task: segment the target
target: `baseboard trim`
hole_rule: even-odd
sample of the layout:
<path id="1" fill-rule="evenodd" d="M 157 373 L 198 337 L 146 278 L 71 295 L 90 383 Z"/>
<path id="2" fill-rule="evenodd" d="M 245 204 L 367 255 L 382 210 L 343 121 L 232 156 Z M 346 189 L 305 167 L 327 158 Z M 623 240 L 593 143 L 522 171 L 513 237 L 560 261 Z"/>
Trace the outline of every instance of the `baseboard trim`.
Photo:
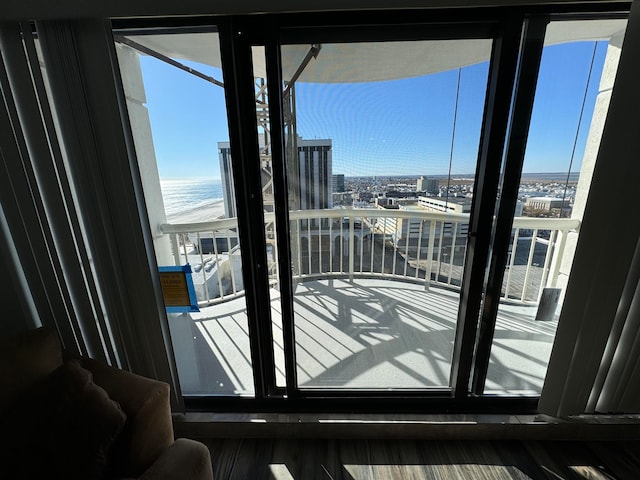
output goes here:
<path id="1" fill-rule="evenodd" d="M 393 415 L 242 414 L 187 413 L 174 415 L 174 428 L 176 437 L 202 438 L 277 438 L 374 439 L 477 440 L 576 440 L 587 441 L 640 440 L 640 415 L 583 416 L 562 419 L 539 415 Z"/>

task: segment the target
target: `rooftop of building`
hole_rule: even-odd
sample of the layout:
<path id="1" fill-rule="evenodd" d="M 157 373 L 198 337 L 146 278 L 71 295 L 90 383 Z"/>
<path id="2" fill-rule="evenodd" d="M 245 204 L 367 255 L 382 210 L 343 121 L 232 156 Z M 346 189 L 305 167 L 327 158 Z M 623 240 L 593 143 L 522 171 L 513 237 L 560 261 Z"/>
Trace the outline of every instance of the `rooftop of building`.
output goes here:
<path id="1" fill-rule="evenodd" d="M 443 205 L 448 203 L 450 204 L 467 205 L 472 203 L 472 199 L 465 197 L 457 197 L 453 196 L 445 197 L 436 197 L 418 196 L 419 201 L 428 201 L 428 202 L 441 204 Z"/>
<path id="2" fill-rule="evenodd" d="M 560 201 L 569 200 L 557 197 L 546 197 L 542 196 L 540 197 L 529 197 L 528 196 L 527 201 Z"/>

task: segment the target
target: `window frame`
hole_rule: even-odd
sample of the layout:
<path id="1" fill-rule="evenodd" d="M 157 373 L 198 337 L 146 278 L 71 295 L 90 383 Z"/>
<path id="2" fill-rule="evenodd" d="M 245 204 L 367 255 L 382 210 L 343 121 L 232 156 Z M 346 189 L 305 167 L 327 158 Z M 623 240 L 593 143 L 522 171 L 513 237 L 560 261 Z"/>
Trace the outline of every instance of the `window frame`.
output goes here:
<path id="1" fill-rule="evenodd" d="M 189 410 L 272 411 L 348 411 L 356 407 L 359 411 L 442 411 L 487 412 L 506 411 L 523 413 L 535 411 L 538 397 L 492 397 L 483 394 L 498 303 L 498 295 L 507 260 L 508 240 L 517 199 L 518 182 L 501 182 L 503 167 L 505 178 L 520 178 L 530 116 L 546 25 L 552 19 L 578 19 L 613 18 L 628 14 L 629 3 L 612 3 L 504 8 L 482 8 L 458 10 L 435 10 L 248 15 L 242 16 L 171 19 L 113 20 L 115 30 L 143 31 L 154 24 L 154 33 L 179 31 L 214 24 L 219 30 L 225 86 L 231 86 L 226 93 L 240 239 L 243 249 L 243 274 L 247 288 L 247 305 L 256 398 L 185 396 L 185 404 Z M 452 388 L 388 392 L 373 390 L 358 391 L 301 389 L 296 386 L 295 337 L 293 322 L 293 290 L 287 268 L 291 261 L 288 235 L 278 235 L 278 246 L 287 382 L 286 388 L 276 386 L 273 354 L 268 279 L 266 268 L 266 246 L 263 230 L 263 210 L 256 207 L 256 198 L 262 205 L 259 164 L 245 159 L 258 158 L 258 137 L 254 114 L 251 46 L 265 46 L 268 84 L 281 85 L 280 46 L 285 44 L 348 41 L 377 41 L 473 38 L 474 31 L 489 34 L 494 41 L 481 138 L 481 151 L 475 176 L 477 194 L 473 201 L 458 323 L 452 369 Z M 275 204 L 288 205 L 281 90 L 276 88 L 271 94 L 270 114 L 274 176 Z M 289 232 L 288 208 L 275 209 L 277 231 Z M 495 193 L 499 186 L 504 189 L 498 200 Z"/>

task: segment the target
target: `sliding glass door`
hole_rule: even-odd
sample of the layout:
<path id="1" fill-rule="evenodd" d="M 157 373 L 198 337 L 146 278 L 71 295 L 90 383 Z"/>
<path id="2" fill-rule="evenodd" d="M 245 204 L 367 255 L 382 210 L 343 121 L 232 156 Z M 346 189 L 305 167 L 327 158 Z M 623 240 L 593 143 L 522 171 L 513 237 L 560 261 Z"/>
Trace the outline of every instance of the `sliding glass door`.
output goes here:
<path id="1" fill-rule="evenodd" d="M 115 35 L 118 57 L 145 195 L 148 214 L 153 234 L 157 262 L 160 267 L 189 265 L 195 298 L 193 307 L 167 313 L 175 357 L 182 389 L 185 395 L 214 395 L 237 396 L 254 394 L 254 382 L 244 294 L 243 258 L 238 239 L 235 187 L 233 182 L 224 86 L 220 62 L 220 41 L 217 29 L 210 28 L 205 32 L 186 31 L 171 34 L 136 32 Z M 207 46 L 203 51 L 195 46 Z"/>
<path id="2" fill-rule="evenodd" d="M 309 34 L 308 41 L 281 46 L 286 174 L 288 182 L 289 230 L 297 386 L 302 389 L 381 390 L 421 390 L 449 388 L 467 238 L 492 45 L 492 39 L 388 41 L 336 43 L 322 43 Z"/>
<path id="3" fill-rule="evenodd" d="M 595 86 L 604 68 L 603 85 L 614 77 L 616 52 L 602 40 L 621 38 L 625 20 L 556 21 L 549 15 L 499 17 L 471 15 L 464 21 L 441 14 L 396 12 L 392 15 L 281 15 L 217 19 L 218 25 L 189 25 L 162 30 L 121 30 L 115 33 L 120 65 L 159 265 L 190 269 L 196 297 L 193 311 L 168 314 L 173 347 L 183 392 L 193 401 L 227 397 L 231 406 L 251 401 L 269 408 L 306 408 L 331 398 L 339 408 L 355 398 L 398 405 L 412 398 L 461 404 L 487 396 L 536 397 L 543 382 L 573 248 L 590 173 L 578 172 L 579 160 L 597 148 L 597 123 L 604 121 L 606 88 L 597 96 Z M 560 98 L 574 106 L 574 130 L 549 143 L 551 119 L 569 119 Z M 569 60 L 586 68 L 580 75 Z M 586 129 L 596 102 L 590 134 Z"/>
<path id="4" fill-rule="evenodd" d="M 551 21 L 540 39 L 538 79 L 530 111 L 531 119 L 527 140 L 521 144 L 522 166 L 519 178 L 509 179 L 517 197 L 509 238 L 508 255 L 503 269 L 495 327 L 484 389 L 486 395 L 539 395 L 543 385 L 567 285 L 571 276 L 572 262 L 582 220 L 616 71 L 626 19 L 620 19 Z"/>

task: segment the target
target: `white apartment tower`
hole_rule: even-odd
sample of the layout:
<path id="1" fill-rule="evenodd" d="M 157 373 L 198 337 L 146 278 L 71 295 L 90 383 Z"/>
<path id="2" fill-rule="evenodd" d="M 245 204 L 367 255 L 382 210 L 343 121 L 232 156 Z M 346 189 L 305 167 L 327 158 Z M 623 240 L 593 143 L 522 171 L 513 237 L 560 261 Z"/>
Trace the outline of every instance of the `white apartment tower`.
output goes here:
<path id="1" fill-rule="evenodd" d="M 437 178 L 430 178 L 422 176 L 417 180 L 416 191 L 421 192 L 425 192 L 429 194 L 437 195 L 439 191 L 439 182 Z"/>

